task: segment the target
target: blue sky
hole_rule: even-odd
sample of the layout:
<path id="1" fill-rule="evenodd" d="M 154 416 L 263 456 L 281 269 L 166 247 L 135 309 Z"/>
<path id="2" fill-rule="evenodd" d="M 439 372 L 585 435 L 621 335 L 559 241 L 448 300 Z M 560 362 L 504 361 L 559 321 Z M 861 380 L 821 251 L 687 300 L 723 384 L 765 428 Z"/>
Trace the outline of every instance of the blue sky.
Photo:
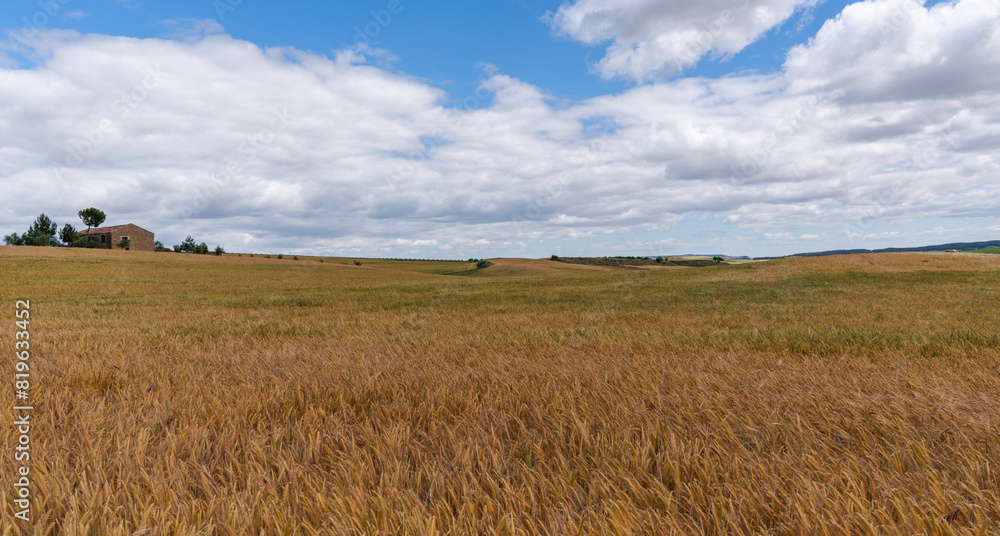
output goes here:
<path id="1" fill-rule="evenodd" d="M 588 46 L 560 35 L 543 20 L 565 3 L 559 0 L 518 0 L 440 1 L 399 0 L 400 12 L 381 25 L 373 13 L 387 13 L 387 0 L 269 2 L 253 0 L 215 2 L 210 0 L 178 0 L 167 2 L 132 0 L 68 0 L 60 9 L 62 15 L 51 19 L 47 26 L 83 32 L 146 38 L 171 37 L 172 21 L 211 20 L 220 23 L 231 36 L 265 47 L 286 46 L 327 54 L 358 41 L 359 29 L 376 47 L 388 50 L 397 57 L 394 68 L 442 87 L 458 101 L 474 91 L 483 74 L 480 64 L 492 64 L 506 74 L 545 89 L 557 98 L 579 99 L 619 92 L 632 85 L 629 81 L 601 79 L 590 72 L 588 66 L 602 55 L 603 46 Z M 682 75 L 718 77 L 739 71 L 773 72 L 781 68 L 787 48 L 806 41 L 826 19 L 835 16 L 848 2 L 827 0 L 814 8 L 799 10 L 794 17 L 734 57 L 724 61 L 706 59 Z M 0 7 L 0 21 L 20 21 L 31 17 L 40 10 L 33 4 L 6 3 Z M 378 29 L 375 35 L 364 34 L 365 27 Z"/>
<path id="2" fill-rule="evenodd" d="M 397 58 L 394 68 L 444 88 L 458 100 L 474 90 L 483 73 L 479 64 L 491 63 L 512 76 L 549 89 L 557 97 L 575 99 L 621 91 L 627 85 L 619 81 L 605 81 L 588 74 L 586 54 L 599 54 L 600 47 L 587 47 L 556 36 L 541 18 L 558 8 L 561 2 L 528 0 L 444 1 L 399 0 L 400 12 L 379 23 L 371 12 L 387 14 L 388 2 L 383 0 L 285 2 L 281 3 L 246 0 L 236 6 L 205 0 L 177 0 L 172 2 L 71 0 L 61 8 L 64 15 L 51 20 L 49 27 L 72 29 L 82 32 L 149 38 L 171 36 L 171 24 L 166 21 L 215 20 L 232 36 L 265 47 L 290 46 L 323 54 L 354 44 L 367 25 L 378 30 L 368 37 L 376 47 L 391 51 Z M 39 11 L 33 4 L 6 3 L 0 7 L 0 21 L 18 21 Z"/>
<path id="3" fill-rule="evenodd" d="M 12 156 L 0 169 L 0 182 L 40 181 L 130 219 L 146 218 L 166 242 L 179 242 L 187 233 L 234 250 L 465 258 L 495 255 L 717 253 L 765 255 L 850 247 L 884 247 L 1000 237 L 988 198 L 997 182 L 996 122 L 992 122 L 996 61 L 995 2 L 888 0 L 845 2 L 806 0 L 628 0 L 371 1 L 266 3 L 256 0 L 146 2 L 135 0 L 45 0 L 0 5 L 0 25 L 14 36 L 33 34 L 26 50 L 6 50 L 6 120 L 30 134 L 0 144 Z M 271 133 L 232 181 L 217 178 L 234 152 L 276 109 L 290 106 L 299 118 L 285 131 Z M 130 111 L 88 148 L 87 135 L 121 101 Z M 0 225 L 16 228 L 35 208 L 0 204 Z M 61 223 L 72 220 L 72 205 L 38 202 Z M 139 88 L 153 64 L 170 74 L 153 88 Z M 131 201 L 108 201 L 101 193 L 131 190 Z M 143 98 L 122 101 L 131 89 Z M 76 161 L 74 146 L 88 153 Z M 363 33 L 366 47 L 354 47 Z"/>

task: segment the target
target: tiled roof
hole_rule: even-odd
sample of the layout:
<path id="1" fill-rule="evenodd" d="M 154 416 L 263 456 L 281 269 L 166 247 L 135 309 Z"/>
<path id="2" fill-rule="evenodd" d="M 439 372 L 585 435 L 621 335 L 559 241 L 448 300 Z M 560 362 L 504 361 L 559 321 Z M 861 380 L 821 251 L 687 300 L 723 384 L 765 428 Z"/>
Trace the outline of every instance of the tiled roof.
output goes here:
<path id="1" fill-rule="evenodd" d="M 94 234 L 101 234 L 108 233 L 125 226 L 123 225 L 119 225 L 117 226 L 113 226 L 85 229 L 78 232 L 78 235 L 83 236 Z"/>
<path id="2" fill-rule="evenodd" d="M 88 229 L 90 230 L 85 229 L 78 231 L 78 235 L 82 236 L 86 236 L 94 234 L 102 234 L 109 233 L 127 226 L 132 226 L 144 231 L 152 233 L 149 231 L 133 224 L 129 223 L 130 224 L 94 228 Z"/>

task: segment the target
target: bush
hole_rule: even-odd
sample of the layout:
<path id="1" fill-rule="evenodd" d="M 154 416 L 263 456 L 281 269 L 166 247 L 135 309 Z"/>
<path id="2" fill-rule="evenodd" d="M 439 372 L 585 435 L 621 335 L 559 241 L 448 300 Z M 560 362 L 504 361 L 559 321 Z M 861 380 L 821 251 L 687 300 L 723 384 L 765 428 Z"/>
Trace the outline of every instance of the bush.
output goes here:
<path id="1" fill-rule="evenodd" d="M 224 253 L 225 253 L 224 249 L 220 246 L 217 246 L 214 251 L 215 255 L 220 256 Z"/>
<path id="2" fill-rule="evenodd" d="M 487 260 L 481 260 L 477 262 L 476 267 L 478 269 L 483 269 L 493 265 L 493 263 Z"/>
<path id="3" fill-rule="evenodd" d="M 277 259 L 283 259 L 283 254 L 278 254 L 277 257 Z"/>
<path id="4" fill-rule="evenodd" d="M 359 261 L 355 260 L 354 263 L 355 266 L 360 266 L 363 264 Z"/>
<path id="5" fill-rule="evenodd" d="M 55 237 L 59 234 L 58 225 L 42 212 L 38 217 L 26 233 L 19 235 L 15 233 L 4 237 L 4 241 L 7 245 L 28 246 L 59 246 L 61 242 Z"/>
<path id="6" fill-rule="evenodd" d="M 293 260 L 297 260 L 296 261 L 300 259 L 296 256 L 293 256 Z"/>
<path id="7" fill-rule="evenodd" d="M 185 239 L 180 245 L 174 245 L 173 248 L 175 252 L 196 252 L 198 246 L 192 236 L 188 235 Z"/>
<path id="8" fill-rule="evenodd" d="M 559 259 L 560 258 L 556 255 L 552 255 L 550 259 L 550 260 L 554 261 L 558 261 Z"/>
<path id="9" fill-rule="evenodd" d="M 270 259 L 271 257 L 270 255 L 266 255 L 265 258 Z"/>
<path id="10" fill-rule="evenodd" d="M 67 223 L 62 229 L 59 234 L 60 241 L 62 241 L 65 245 L 70 246 L 77 240 L 80 238 L 77 232 L 73 226 Z"/>
<path id="11" fill-rule="evenodd" d="M 97 237 L 93 236 L 85 236 L 83 237 L 76 237 L 78 238 L 72 242 L 71 247 L 78 248 L 96 248 L 99 246 L 98 242 Z"/>

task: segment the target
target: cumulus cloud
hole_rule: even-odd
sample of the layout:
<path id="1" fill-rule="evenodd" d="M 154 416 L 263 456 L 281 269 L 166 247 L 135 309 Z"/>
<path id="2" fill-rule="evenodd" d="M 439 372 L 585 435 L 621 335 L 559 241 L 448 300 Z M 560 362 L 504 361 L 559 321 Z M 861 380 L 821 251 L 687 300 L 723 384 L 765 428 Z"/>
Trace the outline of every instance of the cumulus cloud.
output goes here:
<path id="1" fill-rule="evenodd" d="M 577 0 L 562 6 L 549 17 L 550 24 L 558 31 L 590 46 L 611 42 L 604 57 L 596 64 L 595 69 L 604 78 L 619 77 L 641 82 L 679 73 L 705 56 L 726 57 L 734 55 L 772 29 L 788 20 L 798 9 L 814 5 L 817 0 L 706 0 L 695 2 L 687 0 Z"/>
<path id="2" fill-rule="evenodd" d="M 992 93 L 1000 86 L 1000 70 L 996 67 L 1000 54 L 1000 4 L 994 0 L 967 0 L 938 4 L 929 8 L 915 0 L 868 0 L 848 5 L 838 17 L 826 23 L 810 43 L 792 49 L 787 58 L 786 67 L 797 88 L 837 92 L 841 99 L 851 102 L 891 101 L 967 97 L 983 92 Z"/>
<path id="3" fill-rule="evenodd" d="M 813 237 L 880 240 L 893 226 L 923 218 L 993 218 L 1000 207 L 1000 91 L 976 81 L 892 97 L 893 77 L 864 84 L 846 68 L 831 68 L 826 75 L 809 65 L 836 53 L 873 72 L 881 61 L 885 70 L 911 82 L 937 67 L 950 77 L 960 62 L 973 77 L 999 71 L 1000 55 L 954 52 L 904 68 L 857 35 L 859 22 L 848 12 L 826 24 L 814 41 L 790 53 L 786 72 L 774 75 L 674 80 L 573 103 L 555 101 L 542 89 L 494 70 L 465 101 L 478 105 L 454 108 L 450 96 L 423 81 L 375 66 L 362 50 L 341 50 L 330 57 L 288 48 L 264 48 L 211 32 L 169 41 L 47 31 L 32 41 L 35 65 L 0 69 L 0 169 L 0 222 L 6 233 L 24 228 L 39 211 L 72 223 L 79 208 L 94 205 L 108 212 L 114 223 L 130 221 L 154 230 L 169 245 L 188 235 L 232 250 L 322 254 L 457 257 L 575 252 L 668 253 L 665 249 L 737 244 L 749 237 L 771 234 L 775 241 L 798 244 Z M 990 12 L 980 0 L 962 0 L 912 12 L 926 48 L 941 51 Z M 680 242 L 669 234 L 689 218 L 717 226 L 714 236 L 689 232 Z M 876 11 L 864 21 L 877 26 L 876 14 L 891 22 L 892 10 Z M 900 30 L 884 42 L 910 39 Z"/>

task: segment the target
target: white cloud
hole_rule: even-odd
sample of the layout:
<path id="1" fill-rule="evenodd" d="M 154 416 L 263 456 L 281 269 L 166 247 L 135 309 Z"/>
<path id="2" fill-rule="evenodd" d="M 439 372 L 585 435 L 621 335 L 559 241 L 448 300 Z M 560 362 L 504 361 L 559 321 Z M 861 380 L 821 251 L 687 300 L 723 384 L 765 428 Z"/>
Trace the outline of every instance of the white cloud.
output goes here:
<path id="1" fill-rule="evenodd" d="M 420 240 L 400 239 L 396 239 L 391 242 L 391 245 L 396 246 L 418 247 L 429 246 L 436 246 L 440 244 L 435 240 Z"/>
<path id="2" fill-rule="evenodd" d="M 176 40 L 188 42 L 196 42 L 208 36 L 213 35 L 225 34 L 226 32 L 222 25 L 213 20 L 201 19 L 169 19 L 162 23 L 167 30 L 166 37 Z"/>
<path id="3" fill-rule="evenodd" d="M 979 93 L 993 93 L 1000 84 L 1000 3 L 995 0 L 965 0 L 943 3 L 927 8 L 915 0 L 868 0 L 848 5 L 838 17 L 828 22 L 808 44 L 794 48 L 788 55 L 786 66 L 797 90 L 816 89 L 834 92 L 846 102 L 893 101 L 966 97 Z"/>
<path id="4" fill-rule="evenodd" d="M 77 10 L 68 11 L 61 14 L 60 16 L 69 19 L 74 20 L 78 20 L 90 16 L 90 13 L 86 12 L 81 9 L 75 9 Z"/>
<path id="5" fill-rule="evenodd" d="M 604 78 L 620 77 L 638 81 L 645 81 L 679 73 L 684 69 L 694 65 L 705 56 L 728 57 L 738 53 L 768 31 L 789 19 L 798 9 L 816 4 L 816 0 L 703 0 L 695 2 L 688 0 L 577 0 L 562 6 L 549 17 L 550 24 L 560 32 L 591 46 L 611 41 L 605 56 L 596 64 L 596 70 Z"/>

